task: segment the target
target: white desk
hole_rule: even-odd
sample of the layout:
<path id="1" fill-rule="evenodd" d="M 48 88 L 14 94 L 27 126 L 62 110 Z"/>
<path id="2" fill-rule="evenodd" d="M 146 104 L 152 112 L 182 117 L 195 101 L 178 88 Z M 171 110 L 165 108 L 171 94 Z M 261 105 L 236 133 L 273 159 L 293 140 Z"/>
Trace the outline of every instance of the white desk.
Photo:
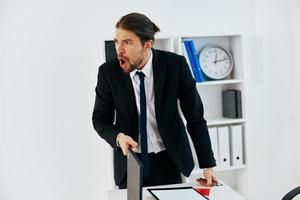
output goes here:
<path id="1" fill-rule="evenodd" d="M 212 187 L 210 192 L 209 199 L 214 200 L 246 200 L 246 198 L 242 196 L 228 186 L 222 182 L 223 186 Z M 108 192 L 109 200 L 127 200 L 127 192 L 126 188 L 121 190 L 113 190 Z M 195 184 L 181 183 L 183 184 L 166 185 L 162 186 L 148 187 L 149 188 L 153 188 L 172 187 L 176 187 L 195 186 Z M 155 200 L 155 198 L 147 191 L 147 187 L 143 189 L 143 200 Z M 198 186 L 198 188 L 202 188 L 200 187 Z"/>

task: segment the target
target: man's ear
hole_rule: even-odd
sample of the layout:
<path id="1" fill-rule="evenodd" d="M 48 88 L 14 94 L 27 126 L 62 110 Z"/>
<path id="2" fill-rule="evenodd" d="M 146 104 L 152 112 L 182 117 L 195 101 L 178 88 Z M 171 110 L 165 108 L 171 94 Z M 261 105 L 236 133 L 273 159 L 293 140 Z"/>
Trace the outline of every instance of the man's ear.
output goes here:
<path id="1" fill-rule="evenodd" d="M 144 49 L 146 50 L 147 49 L 151 49 L 153 46 L 153 40 L 149 40 L 145 42 Z"/>

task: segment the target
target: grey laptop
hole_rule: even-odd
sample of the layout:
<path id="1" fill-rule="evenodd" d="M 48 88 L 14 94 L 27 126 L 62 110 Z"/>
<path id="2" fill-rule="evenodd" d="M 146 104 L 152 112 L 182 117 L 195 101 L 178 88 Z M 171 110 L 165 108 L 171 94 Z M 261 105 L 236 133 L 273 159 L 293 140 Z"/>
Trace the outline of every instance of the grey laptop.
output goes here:
<path id="1" fill-rule="evenodd" d="M 142 164 L 138 158 L 135 154 L 131 149 L 129 149 L 127 159 L 127 200 L 142 200 Z"/>

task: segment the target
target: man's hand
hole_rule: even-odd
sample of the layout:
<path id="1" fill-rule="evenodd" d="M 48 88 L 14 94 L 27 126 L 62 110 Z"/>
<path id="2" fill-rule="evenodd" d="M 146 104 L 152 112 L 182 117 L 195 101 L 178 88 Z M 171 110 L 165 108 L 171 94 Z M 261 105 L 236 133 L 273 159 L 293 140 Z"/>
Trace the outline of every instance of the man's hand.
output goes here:
<path id="1" fill-rule="evenodd" d="M 216 176 L 215 178 L 214 172 L 212 168 L 207 168 L 203 170 L 203 175 L 204 177 L 207 181 L 208 182 L 206 183 L 208 187 L 209 185 L 209 187 L 213 185 L 213 182 L 218 182 Z"/>
<path id="2" fill-rule="evenodd" d="M 130 148 L 134 151 L 137 151 L 137 147 L 138 145 L 131 137 L 126 135 L 122 133 L 119 133 L 117 137 L 117 141 L 119 144 L 120 148 L 121 148 L 124 155 L 127 156 L 128 152 L 129 147 Z"/>
<path id="3" fill-rule="evenodd" d="M 219 185 L 217 180 L 215 176 L 214 175 L 213 169 L 211 168 L 207 168 L 203 170 L 203 174 L 204 178 L 200 178 L 196 179 L 196 183 L 197 182 L 201 185 L 206 187 L 210 187 L 214 186 Z"/>

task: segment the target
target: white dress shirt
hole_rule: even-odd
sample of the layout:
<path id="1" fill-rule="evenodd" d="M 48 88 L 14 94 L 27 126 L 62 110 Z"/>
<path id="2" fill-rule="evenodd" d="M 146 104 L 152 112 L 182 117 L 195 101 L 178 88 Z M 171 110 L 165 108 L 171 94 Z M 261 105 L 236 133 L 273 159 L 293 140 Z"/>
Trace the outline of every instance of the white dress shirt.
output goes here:
<path id="1" fill-rule="evenodd" d="M 150 52 L 150 56 L 145 66 L 144 66 L 142 70 L 135 70 L 130 73 L 130 75 L 134 89 L 135 97 L 138 114 L 140 117 L 140 91 L 139 86 L 140 82 L 138 74 L 135 73 L 138 71 L 143 72 L 145 76 L 145 81 L 144 79 L 145 87 L 146 100 L 147 120 L 147 137 L 148 153 L 153 153 L 151 152 L 157 153 L 161 151 L 166 149 L 160 136 L 159 133 L 156 120 L 155 107 L 154 91 L 153 76 L 153 69 L 152 60 L 153 58 L 151 50 Z M 141 151 L 140 144 L 140 135 L 139 133 L 138 149 L 137 149 L 140 154 Z"/>

